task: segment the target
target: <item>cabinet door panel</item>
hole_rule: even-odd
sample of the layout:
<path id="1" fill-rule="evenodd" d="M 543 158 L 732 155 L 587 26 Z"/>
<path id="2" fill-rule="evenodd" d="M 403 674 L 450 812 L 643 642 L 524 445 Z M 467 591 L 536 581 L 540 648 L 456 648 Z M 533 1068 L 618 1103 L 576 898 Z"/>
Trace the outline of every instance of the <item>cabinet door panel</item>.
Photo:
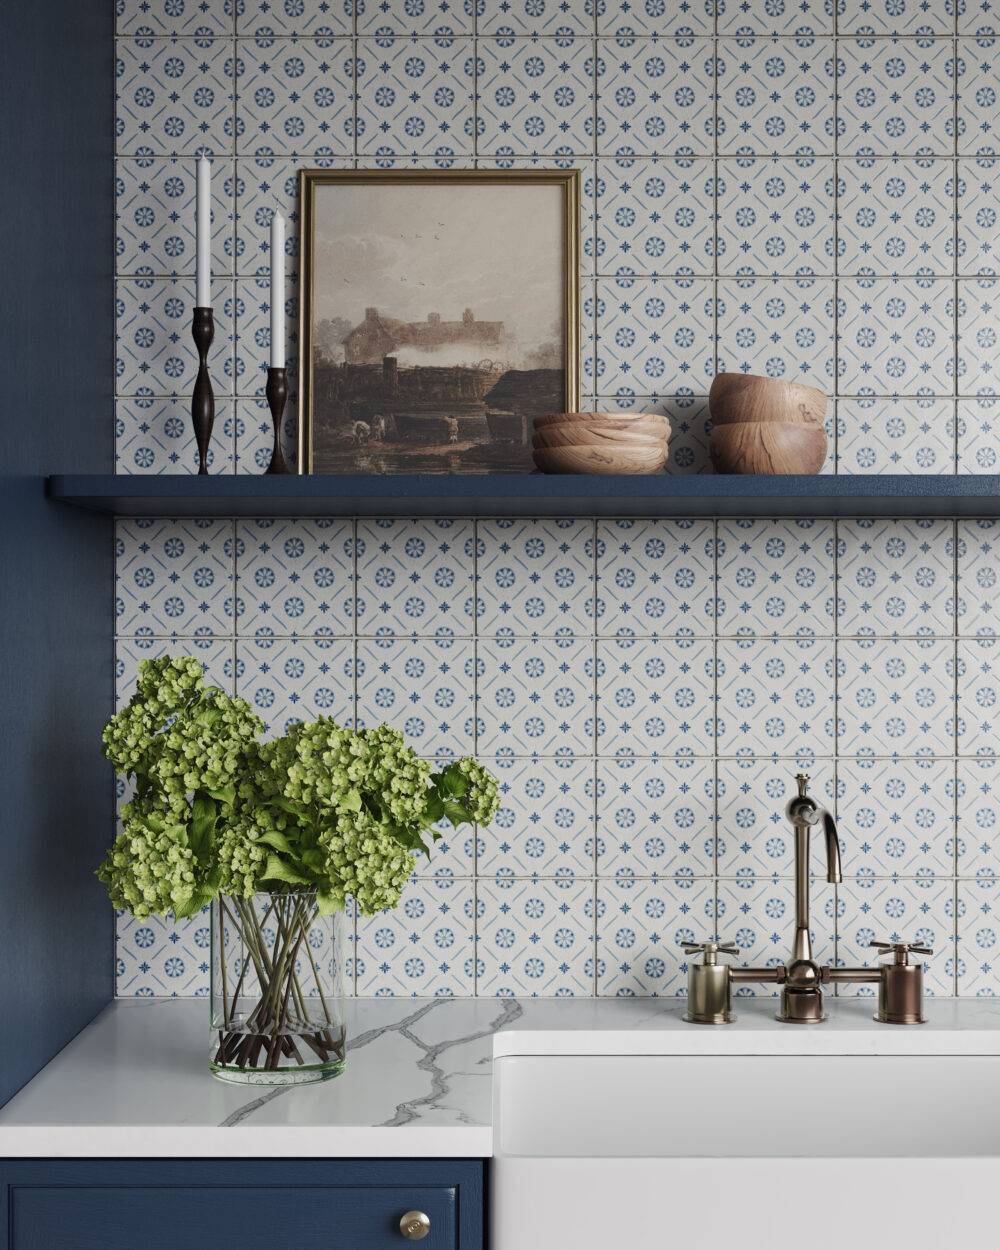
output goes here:
<path id="1" fill-rule="evenodd" d="M 400 1216 L 411 1208 L 423 1211 L 431 1218 L 431 1232 L 421 1243 L 424 1250 L 457 1250 L 456 1189 L 445 1186 L 301 1186 L 105 1186 L 95 1185 L 72 1186 L 11 1186 L 11 1250 L 188 1250 L 301 1250 L 400 1250 L 407 1244 L 398 1228 Z"/>

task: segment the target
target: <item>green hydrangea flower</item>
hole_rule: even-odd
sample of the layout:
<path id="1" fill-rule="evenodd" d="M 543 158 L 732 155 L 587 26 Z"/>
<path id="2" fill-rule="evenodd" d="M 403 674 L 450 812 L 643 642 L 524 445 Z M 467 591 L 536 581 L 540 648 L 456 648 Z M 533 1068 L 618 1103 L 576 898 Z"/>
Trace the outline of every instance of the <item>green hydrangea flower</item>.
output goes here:
<path id="1" fill-rule="evenodd" d="M 138 816 L 126 806 L 124 826 L 97 875 L 105 883 L 114 906 L 131 911 L 139 919 L 171 911 L 179 917 L 191 914 L 198 895 L 197 868 L 184 826 L 172 821 L 168 814 Z"/>

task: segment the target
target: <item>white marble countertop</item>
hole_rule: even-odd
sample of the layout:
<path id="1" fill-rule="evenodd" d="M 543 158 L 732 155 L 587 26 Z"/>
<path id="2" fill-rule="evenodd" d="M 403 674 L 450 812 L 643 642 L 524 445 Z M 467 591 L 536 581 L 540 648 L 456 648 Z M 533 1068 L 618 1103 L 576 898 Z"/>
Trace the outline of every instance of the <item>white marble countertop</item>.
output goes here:
<path id="1" fill-rule="evenodd" d="M 739 1019 L 734 1025 L 703 1029 L 683 1024 L 678 1000 L 623 999 L 605 1000 L 353 1000 L 349 1005 L 348 1068 L 338 1080 L 302 1087 L 256 1087 L 225 1084 L 209 1075 L 205 1000 L 122 1000 L 111 1005 L 0 1112 L 0 1157 L 488 1157 L 492 1154 L 491 1079 L 493 1054 L 872 1054 L 1000 1054 L 1000 1000 L 940 1000 L 927 1003 L 928 1025 L 906 1029 L 874 1024 L 871 999 L 830 1001 L 830 1021 L 813 1029 L 782 1025 L 773 1020 L 773 1000 L 738 1000 Z"/>

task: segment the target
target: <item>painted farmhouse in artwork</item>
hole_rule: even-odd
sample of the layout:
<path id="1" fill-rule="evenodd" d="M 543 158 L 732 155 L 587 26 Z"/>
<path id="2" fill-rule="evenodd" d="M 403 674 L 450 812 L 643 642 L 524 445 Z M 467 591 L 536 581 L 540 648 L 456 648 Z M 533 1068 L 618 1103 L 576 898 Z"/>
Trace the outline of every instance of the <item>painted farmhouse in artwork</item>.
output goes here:
<path id="1" fill-rule="evenodd" d="M 352 364 L 379 364 L 385 356 L 406 347 L 420 351 L 433 352 L 446 346 L 459 344 L 498 349 L 504 338 L 504 322 L 477 320 L 471 309 L 466 309 L 459 321 L 444 321 L 437 312 L 429 313 L 425 321 L 406 322 L 380 314 L 377 308 L 368 307 L 363 320 L 343 340 L 345 362 Z"/>

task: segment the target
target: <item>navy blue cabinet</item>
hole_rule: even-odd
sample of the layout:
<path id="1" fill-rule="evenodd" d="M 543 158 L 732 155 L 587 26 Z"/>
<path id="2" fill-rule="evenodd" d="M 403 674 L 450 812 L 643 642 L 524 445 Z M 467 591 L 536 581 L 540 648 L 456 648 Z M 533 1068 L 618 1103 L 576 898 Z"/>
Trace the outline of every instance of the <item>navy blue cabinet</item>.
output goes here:
<path id="1" fill-rule="evenodd" d="M 483 1162 L 463 1160 L 404 1161 L 118 1160 L 54 1161 L 17 1161 L 0 1162 L 5 1213 L 0 1225 L 0 1246 L 5 1250 L 221 1250 L 300 1250 L 400 1250 L 409 1243 L 399 1230 L 400 1215 L 410 1210 L 423 1211 L 430 1219 L 430 1234 L 419 1243 L 426 1250 L 483 1250 Z"/>

